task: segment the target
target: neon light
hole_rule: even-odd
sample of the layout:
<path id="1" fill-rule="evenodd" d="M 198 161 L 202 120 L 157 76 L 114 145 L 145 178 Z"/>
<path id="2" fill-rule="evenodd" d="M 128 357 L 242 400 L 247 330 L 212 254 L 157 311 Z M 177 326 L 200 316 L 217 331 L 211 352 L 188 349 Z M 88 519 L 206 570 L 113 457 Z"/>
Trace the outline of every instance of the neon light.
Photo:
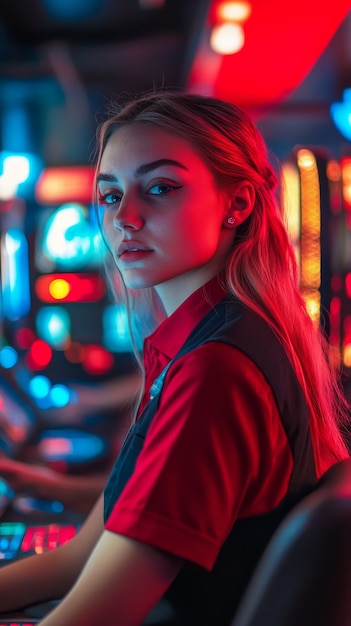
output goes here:
<path id="1" fill-rule="evenodd" d="M 103 326 L 103 336 L 102 343 L 110 350 L 116 352 L 128 352 L 132 350 L 132 341 L 129 329 L 127 311 L 125 305 L 108 305 L 103 312 L 102 322 Z"/>
<path id="2" fill-rule="evenodd" d="M 85 370 L 89 373 L 93 375 L 97 375 L 105 373 L 109 371 L 113 365 L 114 359 L 112 355 L 109 351 L 98 345 L 92 345 L 85 346 L 84 351 L 82 364 Z"/>
<path id="3" fill-rule="evenodd" d="M 282 186 L 283 198 L 283 203 L 286 221 L 290 239 L 293 246 L 297 263 L 299 267 L 301 263 L 300 252 L 300 239 L 301 227 L 300 204 L 300 182 L 298 169 L 295 164 L 287 162 L 282 164 L 282 174 L 283 182 Z"/>
<path id="4" fill-rule="evenodd" d="M 1 239 L 1 259 L 2 273 L 1 278 L 3 299 L 2 297 L 3 312 L 4 316 L 13 321 L 17 320 L 28 313 L 31 305 L 30 298 L 30 286 L 28 260 L 28 247 L 25 235 L 20 229 L 12 228 L 3 235 Z"/>
<path id="5" fill-rule="evenodd" d="M 18 359 L 18 354 L 16 350 L 12 347 L 10 346 L 4 346 L 0 351 L 0 363 L 3 368 L 8 369 L 12 368 L 17 363 Z"/>
<path id="6" fill-rule="evenodd" d="M 24 195 L 23 191 L 20 192 L 19 189 L 24 190 L 28 184 L 33 184 L 41 168 L 41 163 L 39 157 L 33 154 L 21 154 L 6 152 L 0 153 L 0 161 L 2 164 L 2 173 L 0 177 L 0 199 L 4 200 L 8 200 L 18 195 Z"/>
<path id="7" fill-rule="evenodd" d="M 237 53 L 242 49 L 245 43 L 245 36 L 243 28 L 241 24 L 229 23 L 229 22 L 214 26 L 211 32 L 210 39 L 210 45 L 213 51 L 221 55 L 228 55 Z"/>
<path id="8" fill-rule="evenodd" d="M 320 319 L 321 293 L 320 295 L 321 273 L 320 222 L 320 194 L 319 179 L 317 165 L 314 155 L 310 150 L 304 149 L 299 149 L 297 155 L 297 161 L 300 172 L 301 182 L 301 242 L 300 246 L 301 256 L 300 268 L 301 272 L 301 280 L 300 284 L 302 295 L 306 303 L 307 310 L 311 318 L 316 325 L 319 325 Z"/>
<path id="9" fill-rule="evenodd" d="M 45 302 L 54 302 L 58 300 L 65 302 L 95 302 L 101 300 L 104 296 L 106 292 L 106 288 L 105 283 L 102 277 L 96 274 L 86 273 L 63 273 L 61 274 L 49 274 L 40 276 L 35 283 L 35 291 L 39 299 Z"/>
<path id="10" fill-rule="evenodd" d="M 45 169 L 42 173 L 37 183 L 35 191 L 35 196 L 38 203 L 44 205 L 56 205 L 71 201 L 87 203 L 91 203 L 94 177 L 94 169 L 88 166 L 78 166 L 74 167 L 54 167 Z"/>
<path id="11" fill-rule="evenodd" d="M 217 21 L 228 21 L 241 22 L 247 20 L 253 10 L 249 2 L 241 1 L 223 1 L 218 4 L 215 8 L 215 17 Z"/>
<path id="12" fill-rule="evenodd" d="M 336 127 L 343 137 L 350 141 L 351 141 L 351 88 L 344 90 L 343 95 L 343 101 L 334 103 L 330 107 L 330 111 L 331 117 Z"/>
<path id="13" fill-rule="evenodd" d="M 28 349 L 29 349 L 35 339 L 35 335 L 32 329 L 25 327 L 18 329 L 16 333 L 15 334 L 15 339 L 17 344 L 19 348 L 27 350 Z"/>
<path id="14" fill-rule="evenodd" d="M 50 398 L 52 406 L 57 407 L 63 407 L 69 404 L 71 399 L 71 395 L 70 391 L 68 387 L 62 384 L 53 385 L 50 391 Z"/>
<path id="15" fill-rule="evenodd" d="M 102 238 L 96 222 L 90 214 L 87 207 L 76 203 L 69 203 L 61 206 L 47 218 L 39 232 L 36 255 L 36 261 L 38 268 L 45 272 L 50 267 L 69 267 L 70 270 L 87 266 L 95 263 L 100 264 L 107 251 L 102 245 Z"/>
<path id="16" fill-rule="evenodd" d="M 36 327 L 38 335 L 50 345 L 56 349 L 63 349 L 69 340 L 70 336 L 70 330 L 71 326 L 69 313 L 65 308 L 57 306 L 47 306 L 40 309 L 36 317 Z"/>
<path id="17" fill-rule="evenodd" d="M 351 211 L 351 157 L 344 157 L 341 161 L 342 186 L 342 193 L 344 204 L 345 210 Z"/>
<path id="18" fill-rule="evenodd" d="M 71 290 L 71 286 L 67 280 L 61 279 L 54 279 L 49 285 L 49 292 L 53 299 L 57 300 L 61 300 L 66 298 L 69 294 Z"/>
<path id="19" fill-rule="evenodd" d="M 33 342 L 33 343 L 26 357 L 27 363 L 30 369 L 35 370 L 39 370 L 45 368 L 50 362 L 52 358 L 52 350 L 50 346 L 45 342 L 41 340 L 37 340 Z"/>
<path id="20" fill-rule="evenodd" d="M 29 384 L 29 391 L 32 397 L 40 399 L 45 398 L 48 394 L 50 390 L 51 385 L 50 381 L 46 376 L 38 375 L 39 376 L 34 376 L 31 380 Z"/>

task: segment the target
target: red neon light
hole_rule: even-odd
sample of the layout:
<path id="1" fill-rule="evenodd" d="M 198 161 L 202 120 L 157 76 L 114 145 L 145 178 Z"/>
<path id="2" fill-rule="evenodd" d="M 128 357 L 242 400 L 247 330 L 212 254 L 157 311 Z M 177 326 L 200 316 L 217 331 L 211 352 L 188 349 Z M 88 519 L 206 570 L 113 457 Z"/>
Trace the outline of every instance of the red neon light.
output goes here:
<path id="1" fill-rule="evenodd" d="M 45 342 L 41 340 L 37 340 L 33 342 L 33 343 L 26 357 L 27 364 L 30 369 L 37 371 L 45 368 L 50 362 L 52 358 L 52 350 L 50 346 Z"/>
<path id="2" fill-rule="evenodd" d="M 54 273 L 40 276 L 35 283 L 35 291 L 39 299 L 47 303 L 58 302 L 94 302 L 98 301 L 105 295 L 106 289 L 105 283 L 102 277 L 96 274 L 82 273 Z M 57 289 L 60 284 L 66 288 L 61 290 Z"/>
<path id="3" fill-rule="evenodd" d="M 35 191 L 35 196 L 38 203 L 44 205 L 54 205 L 66 202 L 73 202 L 92 203 L 92 198 L 94 174 L 94 168 L 87 166 L 76 166 L 74 167 L 54 167 L 45 169 L 42 173 L 37 183 Z"/>
<path id="4" fill-rule="evenodd" d="M 349 298 L 351 298 L 351 273 L 348 273 L 345 278 L 345 286 L 346 296 Z"/>
<path id="5" fill-rule="evenodd" d="M 103 374 L 107 372 L 111 369 L 114 360 L 112 354 L 101 346 L 92 344 L 84 347 L 84 354 L 82 364 L 84 368 L 89 374 L 96 375 Z"/>
<path id="6" fill-rule="evenodd" d="M 18 347 L 22 349 L 29 349 L 35 340 L 35 335 L 32 329 L 24 327 L 19 329 L 18 330 L 15 336 Z"/>

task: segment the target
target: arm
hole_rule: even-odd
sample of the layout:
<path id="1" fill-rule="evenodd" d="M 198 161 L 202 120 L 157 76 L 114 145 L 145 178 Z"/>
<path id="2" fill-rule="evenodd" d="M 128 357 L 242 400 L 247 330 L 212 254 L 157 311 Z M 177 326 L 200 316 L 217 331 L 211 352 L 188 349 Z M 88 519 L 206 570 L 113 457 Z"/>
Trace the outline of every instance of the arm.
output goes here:
<path id="1" fill-rule="evenodd" d="M 41 622 L 41 626 L 81 626 L 100 626 L 109 622 L 126 626 L 139 626 L 167 589 L 178 573 L 183 561 L 171 555 L 121 535 L 105 531 L 99 541 L 76 584 L 61 604 Z"/>
<path id="2" fill-rule="evenodd" d="M 82 476 L 61 474 L 56 471 L 46 467 L 27 463 L 6 458 L 0 458 L 0 474 L 9 484 L 17 495 L 28 495 L 39 498 L 49 499 L 53 498 L 63 503 L 65 507 L 75 510 L 85 514 L 89 513 L 103 489 L 107 478 L 106 473 L 94 474 L 90 474 Z"/>
<path id="3" fill-rule="evenodd" d="M 77 400 L 62 408 L 48 409 L 43 412 L 43 419 L 51 423 L 80 423 L 84 417 L 96 412 L 101 411 L 114 409 L 119 410 L 124 410 L 131 407 L 141 388 L 142 378 L 140 372 L 134 372 L 119 378 L 115 378 L 100 384 L 88 385 L 76 384 L 78 385 L 71 385 L 71 390 L 75 393 Z"/>
<path id="4" fill-rule="evenodd" d="M 103 495 L 97 502 L 93 510 L 80 530 L 72 540 L 55 550 L 22 559 L 0 569 L 0 611 L 10 611 L 21 608 L 31 604 L 61 597 L 68 591 L 75 582 L 95 545 L 103 531 Z"/>

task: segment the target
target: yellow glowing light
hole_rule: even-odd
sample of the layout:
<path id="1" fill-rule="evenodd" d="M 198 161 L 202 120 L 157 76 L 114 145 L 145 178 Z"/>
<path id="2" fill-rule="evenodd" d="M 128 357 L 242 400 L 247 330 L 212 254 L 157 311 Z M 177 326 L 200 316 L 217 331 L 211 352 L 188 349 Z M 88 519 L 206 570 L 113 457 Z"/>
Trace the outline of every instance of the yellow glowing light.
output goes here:
<path id="1" fill-rule="evenodd" d="M 227 55 L 236 53 L 243 48 L 245 41 L 245 37 L 243 29 L 240 24 L 227 22 L 214 27 L 211 32 L 210 39 L 210 45 L 213 51 L 222 55 Z"/>
<path id="2" fill-rule="evenodd" d="M 345 345 L 344 344 L 343 357 L 343 361 L 345 366 L 347 367 L 351 367 L 351 344 L 349 343 Z"/>
<path id="3" fill-rule="evenodd" d="M 306 307 L 313 322 L 318 326 L 320 315 L 320 294 L 321 272 L 321 256 L 320 233 L 321 226 L 320 213 L 320 190 L 318 170 L 316 160 L 312 152 L 306 149 L 300 149 L 297 154 L 297 161 L 300 172 L 301 186 L 301 228 L 300 257 L 300 284 L 302 295 L 306 303 Z"/>
<path id="4" fill-rule="evenodd" d="M 247 20 L 251 14 L 252 8 L 249 2 L 242 1 L 244 2 L 227 1 L 220 4 L 217 9 L 217 16 L 219 21 L 225 21 L 242 22 Z"/>
<path id="5" fill-rule="evenodd" d="M 304 299 L 306 304 L 306 308 L 309 315 L 313 322 L 317 324 L 319 323 L 320 311 L 320 293 L 316 290 L 307 294 L 305 291 L 304 295 Z"/>
<path id="6" fill-rule="evenodd" d="M 298 164 L 300 168 L 308 169 L 316 167 L 315 166 L 315 158 L 313 154 L 310 150 L 304 149 L 300 149 L 298 152 Z"/>
<path id="7" fill-rule="evenodd" d="M 283 202 L 285 217 L 290 239 L 293 246 L 297 263 L 300 265 L 300 232 L 301 228 L 300 209 L 300 185 L 298 169 L 294 164 L 287 162 L 282 165 L 282 184 Z"/>
<path id="8" fill-rule="evenodd" d="M 64 299 L 68 294 L 70 291 L 70 286 L 68 282 L 66 280 L 62 279 L 55 279 L 50 283 L 49 288 L 49 292 L 52 297 L 58 300 Z"/>
<path id="9" fill-rule="evenodd" d="M 351 204 L 351 183 L 347 184 L 344 184 L 343 191 L 344 198 L 347 203 L 350 204 Z"/>

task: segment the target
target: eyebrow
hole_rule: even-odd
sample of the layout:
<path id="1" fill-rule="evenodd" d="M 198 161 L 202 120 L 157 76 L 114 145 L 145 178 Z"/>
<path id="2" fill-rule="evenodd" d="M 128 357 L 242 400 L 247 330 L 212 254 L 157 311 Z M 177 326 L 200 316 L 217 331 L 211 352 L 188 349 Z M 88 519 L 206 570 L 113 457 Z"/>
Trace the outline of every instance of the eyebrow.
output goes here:
<path id="1" fill-rule="evenodd" d="M 164 165 L 172 165 L 180 168 L 185 170 L 189 169 L 187 167 L 178 161 L 171 159 L 160 159 L 155 161 L 141 165 L 136 170 L 136 176 L 140 176 L 148 173 Z M 100 173 L 97 177 L 97 182 L 103 181 L 108 182 L 115 182 L 118 180 L 113 174 L 108 174 Z"/>

